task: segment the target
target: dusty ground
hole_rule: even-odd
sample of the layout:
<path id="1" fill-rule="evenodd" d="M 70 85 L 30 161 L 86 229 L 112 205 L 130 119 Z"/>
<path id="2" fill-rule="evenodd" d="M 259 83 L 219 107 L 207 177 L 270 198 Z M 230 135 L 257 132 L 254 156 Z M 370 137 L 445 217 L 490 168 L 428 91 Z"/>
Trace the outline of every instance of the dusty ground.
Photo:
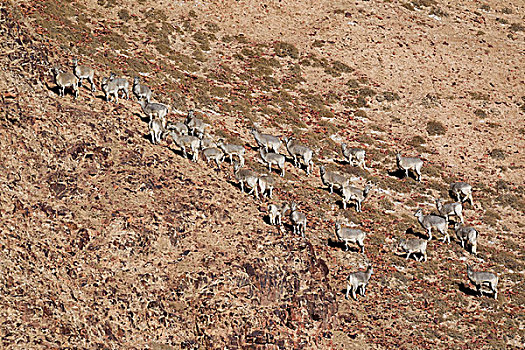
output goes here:
<path id="1" fill-rule="evenodd" d="M 165 1 L 154 5 L 148 1 L 75 0 L 63 1 L 0 2 L 1 44 L 0 96 L 2 104 L 0 150 L 0 230 L 0 334 L 3 348 L 149 348 L 156 349 L 201 348 L 466 349 L 521 348 L 524 341 L 524 167 L 525 109 L 523 4 L 500 1 L 300 1 Z M 147 126 L 134 99 L 111 104 L 82 87 L 79 99 L 58 97 L 49 69 L 54 65 L 69 66 L 73 57 L 97 68 L 97 84 L 112 71 L 129 78 L 141 73 L 156 99 L 184 112 L 193 107 L 212 127 L 211 134 L 246 146 L 248 166 L 264 172 L 249 131 L 253 125 L 280 136 L 293 135 L 316 150 L 314 175 L 308 177 L 288 161 L 285 178 L 278 178 L 274 200 L 258 200 L 240 191 L 227 162 L 218 173 L 201 160 L 195 164 L 183 158 L 170 139 L 155 147 L 148 141 Z M 464 250 L 455 238 L 451 243 L 429 242 L 429 262 L 408 261 L 394 253 L 396 238 L 424 235 L 412 214 L 419 207 L 427 214 L 435 210 L 433 197 L 449 198 L 448 185 L 457 180 L 474 185 L 474 206 L 465 205 L 465 220 L 480 232 L 477 258 Z M 352 207 L 344 211 L 338 194 L 330 195 L 319 179 L 319 164 L 350 174 L 359 187 L 370 181 L 375 185 L 360 214 Z M 308 217 L 306 239 L 293 235 L 287 219 L 284 233 L 267 224 L 267 203 L 295 200 Z M 500 275 L 500 294 L 497 300 L 477 296 L 464 271 L 466 262 Z M 348 253 L 332 238 L 335 220 L 355 223 L 368 232 L 365 255 L 352 248 Z M 344 300 L 345 276 L 371 262 L 375 270 L 364 299 Z M 396 150 L 425 159 L 422 183 L 394 175 Z M 341 162 L 340 142 L 367 149 L 368 172 Z M 172 121 L 184 116 L 170 114 Z"/>

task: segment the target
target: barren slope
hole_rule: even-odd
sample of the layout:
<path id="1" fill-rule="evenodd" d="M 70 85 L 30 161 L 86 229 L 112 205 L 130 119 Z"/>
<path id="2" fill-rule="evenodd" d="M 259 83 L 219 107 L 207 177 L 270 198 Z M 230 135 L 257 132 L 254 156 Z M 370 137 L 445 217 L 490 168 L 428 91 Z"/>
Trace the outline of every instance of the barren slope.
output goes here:
<path id="1" fill-rule="evenodd" d="M 0 97 L 3 105 L 0 132 L 1 234 L 0 333 L 3 347 L 18 348 L 355 348 L 517 348 L 523 345 L 524 313 L 524 128 L 524 8 L 497 0 L 480 3 L 453 1 L 307 1 L 290 4 L 277 1 L 165 1 L 154 5 L 145 1 L 70 0 L 58 5 L 53 1 L 1 3 Z M 308 217 L 306 240 L 293 235 L 288 223 L 283 233 L 267 224 L 266 201 L 241 193 L 228 163 L 218 173 L 201 160 L 195 164 L 183 158 L 170 139 L 155 147 L 148 140 L 146 124 L 135 101 L 105 102 L 100 91 L 93 94 L 83 87 L 79 98 L 58 97 L 48 69 L 55 65 L 69 66 L 73 56 L 97 69 L 97 83 L 112 71 L 130 78 L 140 73 L 154 91 L 154 97 L 183 111 L 193 107 L 212 127 L 212 134 L 246 146 L 249 167 L 264 171 L 249 130 L 253 125 L 280 136 L 293 135 L 316 150 L 314 175 L 308 177 L 288 162 L 284 179 L 278 178 L 274 202 L 295 200 Z M 455 241 L 448 245 L 434 240 L 429 243 L 429 262 L 419 263 L 393 254 L 396 237 L 424 236 L 412 214 L 419 206 L 427 213 L 434 211 L 434 196 L 448 197 L 448 185 L 457 180 L 474 184 L 474 206 L 466 205 L 464 217 L 481 232 L 477 258 L 468 253 Z M 339 194 L 330 195 L 318 177 L 320 164 L 352 175 L 358 187 L 371 180 L 375 187 L 359 214 L 352 207 L 343 212 Z M 465 275 L 465 261 L 500 274 L 499 300 L 476 296 Z M 333 224 L 337 219 L 357 224 L 367 231 L 366 256 L 333 241 Z M 375 270 L 365 296 L 357 302 L 344 299 L 346 275 L 370 262 Z M 425 159 L 422 183 L 394 176 L 396 150 Z M 363 171 L 340 162 L 340 142 L 366 148 L 370 171 Z"/>

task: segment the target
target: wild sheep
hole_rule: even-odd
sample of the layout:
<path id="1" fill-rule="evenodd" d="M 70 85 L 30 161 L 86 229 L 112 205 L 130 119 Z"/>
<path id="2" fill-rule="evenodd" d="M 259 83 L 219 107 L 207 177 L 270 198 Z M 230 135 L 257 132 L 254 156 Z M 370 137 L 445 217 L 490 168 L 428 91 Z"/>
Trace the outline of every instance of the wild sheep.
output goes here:
<path id="1" fill-rule="evenodd" d="M 108 80 L 108 78 L 103 78 L 101 86 L 103 93 L 104 91 L 106 101 L 110 101 L 111 94 L 112 96 L 113 94 L 115 103 L 118 103 L 118 95 L 119 91 L 123 90 L 126 99 L 129 99 L 129 94 L 128 90 L 129 88 L 129 84 L 127 80 L 123 78 L 115 78 L 113 72 Z"/>
<path id="2" fill-rule="evenodd" d="M 464 219 L 462 213 L 462 205 L 460 202 L 450 203 L 443 204 L 441 199 L 437 197 L 436 202 L 436 207 L 440 215 L 444 216 L 448 223 L 449 219 L 449 216 L 455 216 L 459 218 L 462 224 L 463 222 L 464 224 Z"/>
<path id="3" fill-rule="evenodd" d="M 180 122 L 175 122 L 175 123 L 168 121 L 167 124 L 166 129 L 169 131 L 174 131 L 178 133 L 180 135 L 188 135 L 188 129 L 186 125 L 184 123 Z"/>
<path id="4" fill-rule="evenodd" d="M 322 165 L 320 168 L 320 173 L 322 182 L 325 186 L 329 186 L 331 195 L 333 191 L 334 186 L 338 186 L 337 187 L 342 189 L 345 187 L 349 186 L 349 179 L 344 176 L 332 171 L 326 171 L 325 167 Z"/>
<path id="5" fill-rule="evenodd" d="M 273 150 L 273 152 L 278 153 L 279 150 L 281 146 L 281 142 L 279 138 L 275 136 L 268 134 L 264 134 L 260 133 L 254 128 L 252 128 L 250 132 L 254 137 L 259 147 L 263 147 L 267 153 L 269 150 Z"/>
<path id="6" fill-rule="evenodd" d="M 363 254 L 365 249 L 364 246 L 364 240 L 366 237 L 366 233 L 360 229 L 356 229 L 347 227 L 342 227 L 340 222 L 335 222 L 335 236 L 338 241 L 343 241 L 345 244 L 345 251 L 349 251 L 348 243 L 353 243 L 357 244 L 360 248 Z"/>
<path id="7" fill-rule="evenodd" d="M 365 297 L 366 288 L 369 282 L 371 276 L 373 272 L 373 269 L 371 265 L 368 265 L 367 269 L 363 273 L 363 271 L 351 272 L 347 278 L 347 289 L 345 297 L 347 300 L 350 292 L 351 292 L 354 300 L 357 300 L 356 294 L 361 288 L 361 295 Z"/>
<path id="8" fill-rule="evenodd" d="M 417 238 L 413 238 L 407 239 L 401 238 L 398 244 L 398 248 L 403 250 L 403 252 L 407 254 L 406 259 L 407 261 L 411 254 L 419 253 L 422 256 L 416 261 L 420 261 L 424 259 L 425 263 L 427 260 L 427 255 L 426 251 L 427 247 L 427 241 L 422 239 Z"/>
<path id="9" fill-rule="evenodd" d="M 481 297 L 483 293 L 482 287 L 486 287 L 490 288 L 490 292 L 492 292 L 495 300 L 497 298 L 498 292 L 497 287 L 499 279 L 497 275 L 491 272 L 481 271 L 473 271 L 470 267 L 470 265 L 467 265 L 467 275 L 469 280 L 475 285 L 476 289 Z"/>
<path id="10" fill-rule="evenodd" d="M 366 185 L 365 189 L 362 189 L 352 186 L 343 187 L 342 191 L 343 201 L 343 208 L 346 209 L 347 204 L 351 201 L 355 202 L 357 212 L 361 212 L 361 204 L 367 197 L 371 188 L 371 185 Z"/>
<path id="11" fill-rule="evenodd" d="M 268 208 L 270 223 L 272 225 L 277 225 L 281 226 L 282 224 L 282 218 L 290 208 L 289 204 L 285 203 L 284 205 L 270 204 L 269 204 Z"/>
<path id="12" fill-rule="evenodd" d="M 258 189 L 259 177 L 257 173 L 251 170 L 247 169 L 241 169 L 240 163 L 234 161 L 234 175 L 236 179 L 240 184 L 242 193 L 244 191 L 244 187 L 246 183 L 246 187 L 251 188 L 249 194 L 254 193 L 255 198 L 258 198 Z"/>
<path id="13" fill-rule="evenodd" d="M 464 182 L 455 182 L 457 183 L 452 183 L 450 187 L 450 190 L 455 199 L 461 202 L 464 202 L 468 200 L 473 207 L 472 188 L 473 187 L 469 184 Z M 462 199 L 462 195 L 464 196 Z"/>
<path id="14" fill-rule="evenodd" d="M 185 123 L 187 126 L 191 134 L 196 136 L 200 138 L 203 138 L 205 134 L 205 130 L 208 125 L 203 120 L 198 118 L 194 116 L 194 110 L 189 110 L 188 113 Z"/>
<path id="15" fill-rule="evenodd" d="M 273 164 L 277 165 L 281 171 L 281 177 L 284 177 L 285 173 L 285 158 L 283 155 L 276 153 L 267 153 L 262 146 L 259 150 L 260 151 L 260 155 L 262 159 L 268 166 L 270 173 Z"/>
<path id="16" fill-rule="evenodd" d="M 443 242 L 448 241 L 450 244 L 450 238 L 447 229 L 448 225 L 447 221 L 444 217 L 431 214 L 429 215 L 423 215 L 422 209 L 418 209 L 413 216 L 417 217 L 420 224 L 426 231 L 429 237 L 428 240 L 432 240 L 432 231 L 431 233 L 432 228 L 436 228 L 443 236 L 444 234 Z"/>
<path id="17" fill-rule="evenodd" d="M 161 103 L 154 102 L 150 103 L 145 100 L 139 100 L 138 102 L 143 112 L 150 120 L 156 118 L 163 120 L 166 128 L 167 123 L 166 118 L 169 112 L 170 106 L 165 104 Z"/>
<path id="18" fill-rule="evenodd" d="M 129 83 L 127 79 L 126 78 L 116 77 L 115 73 L 112 72 L 110 75 L 109 80 L 113 82 L 118 88 L 118 90 L 122 90 L 127 100 L 128 98 L 129 100 Z"/>
<path id="19" fill-rule="evenodd" d="M 417 157 L 403 157 L 399 152 L 396 154 L 397 168 L 405 172 L 405 176 L 408 177 L 408 171 L 411 170 L 415 173 L 417 182 L 421 182 L 421 169 L 423 165 L 423 161 Z"/>
<path id="20" fill-rule="evenodd" d="M 291 207 L 290 217 L 293 227 L 293 233 L 296 234 L 301 234 L 303 238 L 305 237 L 305 233 L 307 222 L 307 218 L 305 214 L 297 210 L 297 204 L 294 202 L 292 202 Z"/>
<path id="21" fill-rule="evenodd" d="M 204 138 L 200 139 L 200 149 L 203 150 L 209 148 L 218 148 L 217 144 L 212 138 L 208 137 L 202 137 Z M 222 149 L 221 152 L 222 154 Z"/>
<path id="22" fill-rule="evenodd" d="M 151 138 L 152 143 L 155 144 L 159 144 L 163 137 L 164 131 L 165 131 L 164 126 L 162 120 L 158 119 L 154 119 L 149 122 L 149 127 Z"/>
<path id="23" fill-rule="evenodd" d="M 199 151 L 200 141 L 197 137 L 190 135 L 178 135 L 175 131 L 171 131 L 170 133 L 172 137 L 175 144 L 182 149 L 184 157 L 188 158 L 187 149 L 191 149 L 192 153 L 192 161 L 197 163 Z"/>
<path id="24" fill-rule="evenodd" d="M 258 181 L 260 189 L 260 192 L 263 197 L 266 196 L 266 192 L 268 192 L 268 196 L 270 199 L 272 198 L 273 190 L 275 184 L 275 180 L 272 175 L 268 174 L 263 174 L 259 176 L 259 180 Z"/>
<path id="25" fill-rule="evenodd" d="M 134 78 L 132 90 L 138 100 L 144 99 L 149 105 L 151 97 L 152 96 L 152 92 L 150 88 L 145 85 L 141 84 L 140 83 L 140 79 L 138 76 Z"/>
<path id="26" fill-rule="evenodd" d="M 313 164 L 312 160 L 313 156 L 313 151 L 309 147 L 302 145 L 298 144 L 295 140 L 291 138 L 289 139 L 285 137 L 284 140 L 289 154 L 293 157 L 295 166 L 300 168 L 300 163 L 298 158 L 301 158 L 303 163 L 306 167 L 306 175 L 310 175 Z"/>
<path id="27" fill-rule="evenodd" d="M 71 88 L 74 94 L 75 100 L 79 94 L 79 87 L 78 89 L 79 82 L 78 78 L 72 73 L 68 72 L 63 72 L 56 66 L 53 71 L 54 72 L 55 82 L 59 89 L 59 96 L 64 96 L 65 92 L 65 88 Z"/>
<path id="28" fill-rule="evenodd" d="M 225 154 L 229 157 L 231 164 L 233 161 L 233 156 L 236 155 L 239 159 L 241 166 L 244 166 L 245 161 L 244 157 L 245 153 L 245 149 L 244 147 L 240 145 L 230 144 L 225 144 L 222 139 L 217 142 L 217 146 L 222 149 Z"/>
<path id="29" fill-rule="evenodd" d="M 344 143 L 342 143 L 342 152 L 344 156 L 348 162 L 349 163 L 354 166 L 362 167 L 363 169 L 367 169 L 366 167 L 365 160 L 366 152 L 364 149 L 358 148 L 353 148 L 349 147 Z M 356 163 L 358 164 L 354 164 L 354 160 Z"/>
<path id="30" fill-rule="evenodd" d="M 204 148 L 203 153 L 204 158 L 208 164 L 210 160 L 214 160 L 217 166 L 217 170 L 220 170 L 220 165 L 224 159 L 224 153 L 218 148 L 214 147 Z"/>
<path id="31" fill-rule="evenodd" d="M 78 61 L 75 57 L 75 59 L 73 59 L 73 70 L 75 75 L 79 80 L 79 87 L 82 86 L 82 80 L 85 79 L 90 83 L 92 92 L 95 92 L 96 90 L 94 82 L 94 74 L 95 72 L 93 68 L 84 65 L 78 66 Z"/>
<path id="32" fill-rule="evenodd" d="M 459 223 L 455 223 L 455 232 L 457 237 L 460 241 L 463 248 L 467 248 L 465 246 L 467 243 L 470 247 L 472 254 L 477 255 L 477 246 L 478 232 L 475 228 L 468 226 L 463 225 L 465 224 Z"/>

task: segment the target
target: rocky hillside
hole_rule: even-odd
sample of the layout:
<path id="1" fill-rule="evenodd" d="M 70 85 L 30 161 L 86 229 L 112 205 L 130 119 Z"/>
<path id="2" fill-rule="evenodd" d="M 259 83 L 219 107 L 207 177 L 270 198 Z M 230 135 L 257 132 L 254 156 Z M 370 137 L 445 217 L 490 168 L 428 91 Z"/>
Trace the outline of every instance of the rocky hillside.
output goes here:
<path id="1" fill-rule="evenodd" d="M 525 50 L 524 7 L 502 1 L 305 1 L 161 1 L 130 0 L 4 1 L 0 1 L 0 98 L 2 105 L 0 123 L 0 217 L 0 336 L 3 348 L 70 348 L 183 349 L 236 348 L 273 349 L 469 349 L 522 348 L 525 328 L 524 198 L 525 94 L 523 54 Z M 134 96 L 117 104 L 106 102 L 100 88 L 101 79 L 112 72 L 130 79 L 138 75 L 154 92 L 154 99 L 172 105 L 171 121 L 182 120 L 190 107 L 211 126 L 210 136 L 246 146 L 247 166 L 259 172 L 266 171 L 250 131 L 253 126 L 273 135 L 293 136 L 315 150 L 313 175 L 308 176 L 288 158 L 283 179 L 275 172 L 274 199 L 257 199 L 241 191 L 228 161 L 217 171 L 200 159 L 196 164 L 184 158 L 170 138 L 152 146 L 146 121 Z M 428 262 L 407 260 L 395 250 L 399 237 L 427 237 L 412 214 L 421 207 L 425 214 L 435 212 L 434 197 L 449 199 L 449 183 L 466 181 L 474 186 L 474 205 L 465 204 L 464 219 L 480 232 L 477 257 L 462 249 L 450 226 L 451 244 L 435 240 L 428 242 Z M 339 193 L 330 194 L 319 178 L 319 165 L 347 174 L 358 188 L 372 182 L 373 189 L 359 214 L 352 205 L 344 211 Z M 50 70 L 57 65 L 69 70 L 73 58 L 96 69 L 97 92 L 82 87 L 77 100 L 70 94 L 60 98 Z M 307 216 L 306 238 L 294 234 L 287 217 L 282 231 L 268 223 L 267 204 L 293 201 Z M 499 274 L 499 298 L 479 297 L 466 275 L 466 263 Z M 370 262 L 375 268 L 364 298 L 345 300 L 346 276 Z M 339 220 L 367 231 L 364 255 L 352 243 L 348 251 L 334 238 L 334 223 Z M 424 159 L 421 183 L 396 173 L 395 152 Z M 367 150 L 367 171 L 342 161 L 341 142 Z"/>

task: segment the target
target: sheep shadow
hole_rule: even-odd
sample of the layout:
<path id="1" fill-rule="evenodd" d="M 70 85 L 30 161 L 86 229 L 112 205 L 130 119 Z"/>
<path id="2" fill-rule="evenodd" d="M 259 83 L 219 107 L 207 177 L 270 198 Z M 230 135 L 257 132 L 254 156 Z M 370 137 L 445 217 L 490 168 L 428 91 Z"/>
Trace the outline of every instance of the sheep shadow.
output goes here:
<path id="1" fill-rule="evenodd" d="M 60 87 L 57 85 L 56 85 L 52 87 L 48 87 L 50 88 L 48 89 L 59 97 L 67 97 L 65 96 L 70 95 L 74 98 L 75 96 L 74 90 L 72 88 L 68 87 L 65 88 L 64 92 L 64 96 L 60 96 Z M 80 90 L 78 96 L 80 97 Z"/>
<path id="2" fill-rule="evenodd" d="M 453 189 L 449 189 L 448 193 L 451 199 L 455 201 L 459 201 L 459 199 L 452 190 Z"/>
<path id="3" fill-rule="evenodd" d="M 254 145 L 247 145 L 247 147 L 253 151 L 257 152 L 257 153 L 259 152 L 259 148 L 261 148 L 257 145 L 253 146 Z"/>
<path id="4" fill-rule="evenodd" d="M 80 81 L 78 86 L 79 88 L 80 89 L 84 89 L 90 92 L 96 93 L 97 92 L 96 89 L 97 85 L 95 84 L 94 83 L 95 88 L 95 91 L 92 91 L 91 84 L 89 83 L 90 82 L 85 80 L 81 83 Z"/>
<path id="5" fill-rule="evenodd" d="M 49 87 L 49 90 L 59 96 L 60 96 L 60 89 L 58 85 L 56 85 L 52 87 Z M 65 92 L 66 95 L 68 91 L 69 93 L 69 89 L 66 89 Z"/>
<path id="6" fill-rule="evenodd" d="M 346 205 L 346 209 L 344 208 L 344 204 L 342 199 L 338 199 L 337 201 L 336 199 L 336 205 L 341 209 L 345 210 L 349 210 L 353 207 L 356 212 L 357 212 L 357 203 L 352 201 L 347 203 Z M 334 192 L 335 194 L 335 191 Z"/>
<path id="7" fill-rule="evenodd" d="M 103 94 L 96 94 L 95 97 L 96 98 L 102 101 L 106 102 L 110 102 L 108 101 L 107 101 L 105 95 Z M 116 103 L 114 102 L 112 101 L 112 103 Z"/>
<path id="8" fill-rule="evenodd" d="M 331 238 L 328 238 L 327 243 L 329 247 L 334 248 L 338 248 L 345 252 L 350 252 L 350 251 L 359 253 L 361 252 L 361 248 L 357 246 L 351 244 L 347 247 L 349 248 L 348 251 L 346 250 L 346 246 L 344 242 L 345 241 L 337 241 Z"/>
<path id="9" fill-rule="evenodd" d="M 332 248 L 336 248 L 344 250 L 346 249 L 345 246 L 344 242 L 342 241 L 335 240 L 331 238 L 328 238 L 327 241 L 327 245 Z"/>
<path id="10" fill-rule="evenodd" d="M 316 188 L 322 191 L 326 191 L 328 194 L 333 195 L 331 194 L 336 194 L 340 196 L 342 196 L 342 189 L 338 188 L 339 187 L 334 187 L 333 192 L 334 193 L 330 193 L 330 187 L 326 185 L 323 184 L 320 186 Z M 342 200 L 339 200 L 335 202 L 338 203 L 336 202 L 342 203 Z"/>
<path id="11" fill-rule="evenodd" d="M 170 150 L 175 154 L 179 156 L 184 159 L 187 159 L 191 160 L 191 156 L 190 154 L 190 158 L 185 157 L 183 152 L 182 149 L 177 149 L 169 147 Z M 151 137 L 150 135 L 148 139 L 151 143 Z"/>
<path id="12" fill-rule="evenodd" d="M 150 122 L 150 118 L 139 113 L 134 113 L 134 116 L 138 117 L 141 121 L 145 123 L 149 123 Z"/>
<path id="13" fill-rule="evenodd" d="M 237 188 L 240 192 L 250 196 L 253 196 L 255 199 L 254 194 L 254 193 L 249 194 L 249 193 L 251 189 L 245 185 L 244 187 L 244 191 L 243 192 L 241 186 L 240 182 L 239 182 L 232 180 L 227 180 L 227 182 L 231 184 L 233 187 Z"/>
<path id="14" fill-rule="evenodd" d="M 293 225 L 291 223 L 287 223 L 283 222 L 282 224 L 283 230 L 284 232 L 288 232 L 293 234 Z"/>
<path id="15" fill-rule="evenodd" d="M 469 287 L 463 282 L 459 282 L 458 285 L 458 289 L 463 293 L 470 296 L 479 296 L 479 294 L 476 290 Z"/>
<path id="16" fill-rule="evenodd" d="M 148 141 L 152 144 L 153 144 L 153 142 L 152 137 L 150 133 L 146 133 L 148 134 L 144 134 L 143 133 L 142 138 Z"/>
<path id="17" fill-rule="evenodd" d="M 416 236 L 417 238 L 424 239 L 428 239 L 428 237 L 427 235 L 420 232 L 418 232 L 414 231 L 411 227 L 406 230 L 405 234 L 410 235 Z"/>
<path id="18" fill-rule="evenodd" d="M 405 179 L 403 178 L 407 177 L 405 171 L 404 171 L 400 169 L 395 169 L 397 170 L 389 171 L 388 174 L 390 176 L 395 177 L 399 179 Z M 411 174 L 410 171 L 408 177 L 411 178 Z"/>
<path id="19" fill-rule="evenodd" d="M 263 217 L 264 224 L 265 223 L 275 229 L 277 235 L 281 235 L 281 236 L 286 232 L 286 225 L 288 224 L 283 223 L 280 225 L 272 225 L 270 221 L 270 217 L 269 214 L 268 214 Z"/>
<path id="20" fill-rule="evenodd" d="M 277 226 L 278 228 L 278 225 L 272 225 L 270 221 L 270 217 L 268 213 L 267 215 L 264 215 L 263 220 L 264 223 L 273 227 L 273 226 Z"/>

